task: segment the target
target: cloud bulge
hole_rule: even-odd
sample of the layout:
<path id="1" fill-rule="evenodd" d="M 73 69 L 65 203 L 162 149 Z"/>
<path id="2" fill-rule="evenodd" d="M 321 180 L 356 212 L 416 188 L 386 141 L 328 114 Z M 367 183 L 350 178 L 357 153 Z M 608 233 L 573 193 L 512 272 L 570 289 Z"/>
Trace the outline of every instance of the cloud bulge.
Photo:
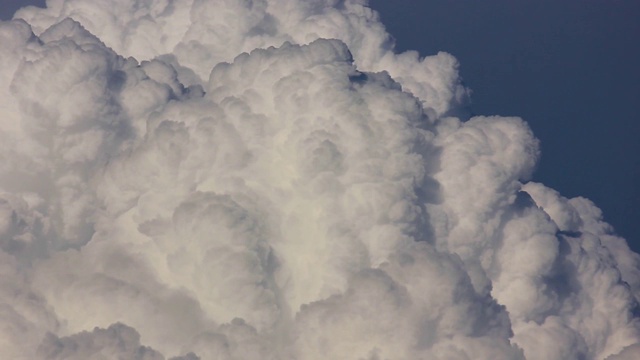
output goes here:
<path id="1" fill-rule="evenodd" d="M 166 0 L 97 2 L 85 0 L 49 0 L 46 9 L 30 7 L 19 10 L 12 21 L 0 22 L 0 110 L 0 259 L 0 354 L 7 359 L 628 359 L 639 355 L 640 331 L 637 310 L 640 285 L 640 259 L 602 218 L 600 210 L 586 198 L 568 199 L 543 184 L 528 182 L 539 155 L 538 142 L 523 119 L 494 116 L 459 119 L 455 116 L 470 94 L 460 83 L 455 57 L 445 53 L 423 57 L 414 52 L 395 53 L 392 39 L 365 1 L 234 1 Z"/>

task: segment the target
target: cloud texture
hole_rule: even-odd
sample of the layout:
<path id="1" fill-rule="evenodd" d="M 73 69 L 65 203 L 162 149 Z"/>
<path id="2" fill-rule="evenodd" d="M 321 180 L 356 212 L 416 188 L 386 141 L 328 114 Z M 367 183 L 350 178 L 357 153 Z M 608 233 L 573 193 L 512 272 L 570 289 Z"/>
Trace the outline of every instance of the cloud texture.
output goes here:
<path id="1" fill-rule="evenodd" d="M 163 0 L 48 0 L 48 9 L 25 8 L 0 26 L 0 357 L 16 359 L 534 359 L 634 359 L 640 356 L 640 326 L 637 300 L 640 296 L 640 260 L 603 220 L 599 209 L 586 198 L 567 199 L 542 184 L 527 182 L 539 156 L 538 142 L 522 119 L 501 117 L 455 118 L 468 94 L 458 78 L 456 60 L 446 52 L 423 58 L 412 52 L 395 54 L 391 38 L 365 1 L 250 0 L 245 1 Z"/>

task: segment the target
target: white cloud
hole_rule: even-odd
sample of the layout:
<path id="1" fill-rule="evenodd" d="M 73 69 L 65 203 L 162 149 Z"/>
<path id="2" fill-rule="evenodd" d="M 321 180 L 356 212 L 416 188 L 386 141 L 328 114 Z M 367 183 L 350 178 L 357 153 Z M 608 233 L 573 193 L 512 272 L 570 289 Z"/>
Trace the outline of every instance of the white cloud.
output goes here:
<path id="1" fill-rule="evenodd" d="M 458 79 L 456 59 L 444 53 L 420 59 L 416 53 L 394 54 L 391 40 L 376 15 L 360 1 L 113 1 L 107 5 L 85 0 L 50 1 L 48 9 L 25 8 L 15 15 L 24 19 L 0 23 L 0 106 L 4 117 L 0 124 L 0 273 L 1 354 L 3 358 L 244 359 L 472 359 L 623 359 L 633 354 L 640 338 L 636 309 L 640 286 L 639 259 L 602 219 L 599 210 L 585 198 L 567 199 L 541 184 L 527 183 L 538 157 L 538 143 L 525 122 L 517 118 L 477 117 L 464 122 L 451 116 L 468 95 Z"/>

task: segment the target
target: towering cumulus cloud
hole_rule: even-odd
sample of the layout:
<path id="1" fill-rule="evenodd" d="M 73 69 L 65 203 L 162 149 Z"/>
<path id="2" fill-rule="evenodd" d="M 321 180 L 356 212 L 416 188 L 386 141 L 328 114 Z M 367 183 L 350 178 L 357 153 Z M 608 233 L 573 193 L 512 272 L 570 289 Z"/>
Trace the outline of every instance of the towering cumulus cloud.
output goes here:
<path id="1" fill-rule="evenodd" d="M 332 359 L 540 359 L 624 360 L 640 358 L 640 260 L 601 218 L 600 210 L 585 198 L 567 199 L 542 184 L 527 182 L 539 157 L 538 143 L 524 121 L 517 118 L 493 117 L 455 118 L 468 94 L 458 79 L 456 59 L 445 53 L 423 58 L 414 52 L 394 53 L 393 42 L 365 0 L 48 0 L 46 9 L 24 8 L 0 29 L 0 359 L 264 359 L 283 360 Z"/>

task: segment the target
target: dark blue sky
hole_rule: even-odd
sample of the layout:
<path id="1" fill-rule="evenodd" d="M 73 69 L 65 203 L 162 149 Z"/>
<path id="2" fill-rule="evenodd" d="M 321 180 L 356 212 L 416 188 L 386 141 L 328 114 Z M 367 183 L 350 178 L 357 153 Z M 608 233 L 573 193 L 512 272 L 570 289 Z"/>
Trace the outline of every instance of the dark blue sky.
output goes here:
<path id="1" fill-rule="evenodd" d="M 541 142 L 542 158 L 534 179 L 560 191 L 565 197 L 584 196 L 590 198 L 603 210 L 605 219 L 615 227 L 616 231 L 627 239 L 636 252 L 640 251 L 640 123 L 640 1 L 631 0 L 372 0 L 370 5 L 379 12 L 388 30 L 396 39 L 398 51 L 413 49 L 425 55 L 446 51 L 457 57 L 465 84 L 473 90 L 471 113 L 521 116 L 528 122 Z"/>
<path id="2" fill-rule="evenodd" d="M 541 142 L 543 155 L 534 179 L 560 191 L 565 197 L 584 196 L 590 198 L 604 211 L 604 216 L 631 245 L 635 251 L 640 251 L 640 144 L 638 137 L 640 129 L 640 1 L 631 0 L 371 0 L 372 7 L 379 11 L 388 30 L 396 39 L 398 50 L 418 50 L 423 56 L 446 50 L 458 58 L 465 84 L 473 90 L 471 113 L 486 115 L 516 115 L 526 119 Z M 0 0 L 0 18 L 8 19 L 18 7 L 30 4 L 44 6 L 44 0 Z"/>
<path id="3" fill-rule="evenodd" d="M 24 6 L 33 5 L 41 7 L 45 7 L 45 0 L 0 0 L 0 20 L 6 20 L 11 19 L 16 10 Z"/>

